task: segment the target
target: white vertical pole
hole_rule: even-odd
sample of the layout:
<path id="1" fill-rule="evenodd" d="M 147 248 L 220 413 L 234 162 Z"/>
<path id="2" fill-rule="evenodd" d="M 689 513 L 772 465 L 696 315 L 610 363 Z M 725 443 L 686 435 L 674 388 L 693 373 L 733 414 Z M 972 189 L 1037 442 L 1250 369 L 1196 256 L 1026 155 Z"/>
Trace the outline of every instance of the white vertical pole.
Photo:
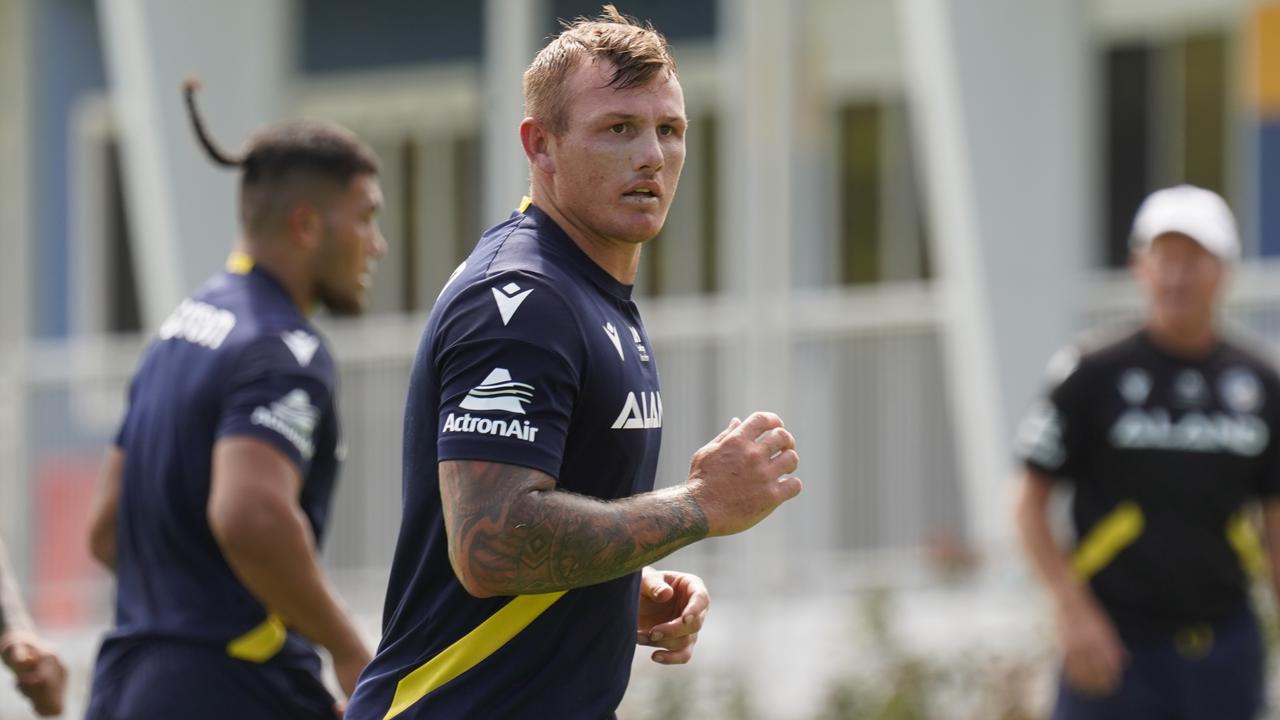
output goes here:
<path id="1" fill-rule="evenodd" d="M 5 169 L 0 175 L 0 257 L 5 258 L 0 264 L 0 478 L 0 526 L 20 571 L 25 570 L 24 559 L 28 556 L 27 525 L 28 484 L 23 359 L 28 331 L 27 314 L 28 245 L 32 242 L 30 226 L 32 170 L 28 150 L 31 109 L 30 64 L 31 8 L 28 0 L 0 0 L 0 99 L 0 166 Z"/>
<path id="2" fill-rule="evenodd" d="M 484 11 L 485 45 L 483 94 L 484 138 L 482 145 L 484 184 L 482 227 L 488 227 L 506 218 L 529 191 L 529 175 L 528 164 L 520 142 L 518 128 L 524 116 L 522 76 L 539 48 L 544 31 L 545 0 L 485 0 Z"/>
<path id="3" fill-rule="evenodd" d="M 289 25 L 293 3 L 282 0 L 228 0 L 212 3 L 195 0 L 98 0 L 111 94 L 122 143 L 127 204 L 135 235 L 134 253 L 144 327 L 153 329 L 181 297 L 222 266 L 236 231 L 236 173 L 213 167 L 193 138 L 181 96 L 181 84 L 187 76 L 198 75 L 204 83 L 201 101 L 211 133 L 232 151 L 239 150 L 255 127 L 280 118 L 291 43 Z"/>
<path id="4" fill-rule="evenodd" d="M 1083 9 L 1078 3 L 1027 3 L 1023 0 L 904 0 L 900 5 L 910 107 L 926 173 L 927 207 L 943 331 L 948 386 L 971 540 L 995 548 L 1011 540 L 1008 440 L 1014 424 L 1039 386 L 1044 363 L 1055 348 L 1068 340 L 1076 327 L 1079 284 L 1090 239 L 1087 196 L 1088 114 Z"/>

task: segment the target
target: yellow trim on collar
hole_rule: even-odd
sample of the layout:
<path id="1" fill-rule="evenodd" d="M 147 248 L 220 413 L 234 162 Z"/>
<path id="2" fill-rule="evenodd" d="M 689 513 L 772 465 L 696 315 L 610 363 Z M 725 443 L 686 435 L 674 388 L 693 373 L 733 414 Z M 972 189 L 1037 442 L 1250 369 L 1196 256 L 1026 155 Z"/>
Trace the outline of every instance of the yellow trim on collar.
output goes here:
<path id="1" fill-rule="evenodd" d="M 527 196 L 523 196 L 520 203 L 518 207 L 518 212 L 524 213 L 532 205 L 532 201 L 531 197 Z"/>
<path id="2" fill-rule="evenodd" d="M 246 253 L 235 251 L 231 253 L 226 262 L 226 270 L 234 274 L 243 275 L 248 274 L 252 269 L 254 265 L 254 259 Z"/>

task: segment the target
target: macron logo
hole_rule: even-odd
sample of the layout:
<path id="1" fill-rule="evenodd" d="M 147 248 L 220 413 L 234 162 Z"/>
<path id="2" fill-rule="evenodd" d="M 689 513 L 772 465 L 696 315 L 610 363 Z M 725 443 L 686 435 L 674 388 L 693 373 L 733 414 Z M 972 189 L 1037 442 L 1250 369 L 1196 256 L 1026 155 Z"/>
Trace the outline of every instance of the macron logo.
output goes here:
<path id="1" fill-rule="evenodd" d="M 460 404 L 463 409 L 480 411 L 487 410 L 505 411 L 524 415 L 525 410 L 522 404 L 531 402 L 534 389 L 532 385 L 513 381 L 508 370 L 503 368 L 495 368 L 481 383 L 470 391 Z"/>
<path id="2" fill-rule="evenodd" d="M 532 289 L 522 291 L 518 285 L 513 282 L 499 288 L 491 288 L 504 326 L 508 324 L 511 318 L 523 302 L 533 291 Z"/>
<path id="3" fill-rule="evenodd" d="M 625 361 L 625 357 L 623 352 L 620 338 L 616 327 L 610 322 L 606 322 L 603 327 L 611 342 L 615 348 L 621 360 Z"/>
<path id="4" fill-rule="evenodd" d="M 282 340 L 295 358 L 301 367 L 308 367 L 321 343 L 318 338 L 302 330 L 295 330 L 281 333 Z"/>

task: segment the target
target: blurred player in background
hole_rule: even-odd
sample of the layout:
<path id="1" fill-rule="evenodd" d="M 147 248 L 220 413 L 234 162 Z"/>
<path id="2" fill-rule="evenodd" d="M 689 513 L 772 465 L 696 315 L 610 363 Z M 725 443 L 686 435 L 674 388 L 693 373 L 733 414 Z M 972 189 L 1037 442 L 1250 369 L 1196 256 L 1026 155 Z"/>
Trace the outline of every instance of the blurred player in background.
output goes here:
<path id="1" fill-rule="evenodd" d="M 27 697 L 36 713 L 42 716 L 54 716 L 62 713 L 67 672 L 57 654 L 37 636 L 9 567 L 5 545 L 0 540 L 0 659 L 13 674 L 19 691 Z"/>
<path id="2" fill-rule="evenodd" d="M 199 141 L 218 164 L 240 168 L 240 239 L 226 269 L 172 312 L 145 353 L 130 388 L 128 410 L 105 464 L 90 537 L 92 553 L 117 576 L 116 626 L 107 635 L 98 659 L 88 718 L 332 718 L 341 710 L 320 680 L 321 663 L 312 642 L 329 650 L 342 689 L 349 694 L 370 653 L 320 566 L 317 550 L 324 536 L 342 448 L 335 394 L 336 372 L 330 353 L 308 317 L 321 304 L 337 315 L 363 312 L 374 265 L 386 249 L 376 221 L 382 202 L 376 157 L 364 143 L 342 127 L 316 122 L 283 122 L 257 132 L 243 157 L 230 157 L 209 139 L 194 107 L 194 85 L 187 85 L 187 103 Z"/>
<path id="3" fill-rule="evenodd" d="M 632 293 L 642 245 L 661 230 L 684 162 L 687 119 L 674 61 L 662 36 L 607 7 L 599 20 L 579 19 L 540 52 L 524 76 L 527 116 L 519 128 L 532 173 L 532 197 L 509 220 L 487 231 L 436 301 L 414 363 L 406 412 L 403 519 L 386 600 L 382 643 L 348 708 L 349 718 L 611 718 L 625 691 L 637 642 L 659 648 L 651 657 L 659 663 L 687 663 L 710 601 L 698 577 L 645 566 L 701 538 L 745 531 L 801 490 L 799 479 L 782 477 L 798 465 L 794 440 L 777 416 L 760 412 L 730 426 L 694 456 L 688 483 L 653 492 L 663 414 L 657 369 Z"/>
<path id="4" fill-rule="evenodd" d="M 1236 223 L 1224 200 L 1210 191 L 1185 185 L 1152 193 L 1137 212 L 1132 233 L 1133 270 L 1147 302 L 1144 327 L 1108 344 L 1064 351 L 1051 365 L 1054 385 L 1019 430 L 1018 447 L 1026 466 L 1016 513 L 1022 544 L 1053 598 L 1064 666 L 1053 717 L 1061 720 L 1116 719 L 1248 720 L 1259 716 L 1264 704 L 1264 650 L 1248 594 L 1251 574 L 1266 574 L 1267 561 L 1254 530 L 1249 508 L 1259 499 L 1273 582 L 1280 579 L 1280 383 L 1269 360 L 1224 336 L 1217 315 L 1230 266 L 1240 253 Z M 1070 556 L 1052 538 L 1047 504 L 1053 487 L 1064 480 L 1073 486 L 1072 515 L 1077 541 Z"/>

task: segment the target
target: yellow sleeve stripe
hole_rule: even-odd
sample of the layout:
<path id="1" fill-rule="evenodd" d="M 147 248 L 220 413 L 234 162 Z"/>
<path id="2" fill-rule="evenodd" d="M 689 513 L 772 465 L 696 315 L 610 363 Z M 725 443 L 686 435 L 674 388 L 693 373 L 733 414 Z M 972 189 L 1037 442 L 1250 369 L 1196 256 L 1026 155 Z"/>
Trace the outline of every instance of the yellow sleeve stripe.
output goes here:
<path id="1" fill-rule="evenodd" d="M 246 633 L 230 641 L 226 647 L 227 654 L 234 658 L 256 663 L 265 662 L 279 652 L 287 638 L 287 631 L 281 619 L 274 614 L 268 616 L 263 622 Z"/>
<path id="2" fill-rule="evenodd" d="M 404 712 L 428 694 L 472 668 L 491 655 L 512 639 L 566 593 L 562 592 L 517 596 L 470 632 L 400 680 L 390 707 L 383 720 L 391 720 Z"/>
<path id="3" fill-rule="evenodd" d="M 1131 544 L 1142 534 L 1144 527 L 1144 517 L 1141 509 L 1134 501 L 1125 501 L 1096 523 L 1079 544 L 1072 558 L 1073 569 L 1079 578 L 1087 580 L 1106 566 L 1125 548 Z"/>
<path id="4" fill-rule="evenodd" d="M 1241 566 L 1247 575 L 1254 579 L 1266 578 L 1267 572 L 1267 558 L 1254 525 L 1245 512 L 1239 512 L 1227 524 L 1226 533 L 1228 541 L 1238 556 Z"/>

